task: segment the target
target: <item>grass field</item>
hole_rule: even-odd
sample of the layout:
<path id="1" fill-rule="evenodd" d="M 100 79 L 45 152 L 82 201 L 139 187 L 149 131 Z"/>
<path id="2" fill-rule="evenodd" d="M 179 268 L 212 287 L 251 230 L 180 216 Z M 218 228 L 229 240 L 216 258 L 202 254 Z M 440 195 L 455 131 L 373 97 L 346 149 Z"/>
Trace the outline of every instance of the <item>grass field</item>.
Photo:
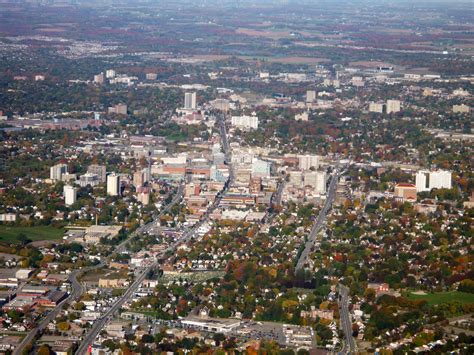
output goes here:
<path id="1" fill-rule="evenodd" d="M 0 225 L 0 242 L 12 243 L 17 244 L 18 242 L 18 236 L 22 233 L 26 235 L 28 239 L 33 241 L 50 240 L 54 240 L 62 238 L 64 230 L 48 226 L 26 227 L 15 227 Z"/>
<path id="2" fill-rule="evenodd" d="M 451 291 L 449 292 L 433 293 L 429 293 L 425 295 L 419 295 L 411 293 L 408 294 L 407 297 L 412 300 L 427 300 L 428 304 L 433 305 L 452 302 L 456 301 L 460 303 L 467 304 L 474 303 L 474 294 L 456 291 Z"/>

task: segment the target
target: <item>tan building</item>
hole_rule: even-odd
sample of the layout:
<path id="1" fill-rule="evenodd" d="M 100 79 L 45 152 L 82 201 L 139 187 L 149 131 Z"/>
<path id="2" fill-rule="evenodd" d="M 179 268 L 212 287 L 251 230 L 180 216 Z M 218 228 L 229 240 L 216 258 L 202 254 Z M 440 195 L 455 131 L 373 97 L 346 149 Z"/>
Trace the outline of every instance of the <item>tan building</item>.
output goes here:
<path id="1" fill-rule="evenodd" d="M 101 278 L 100 277 L 98 286 L 104 288 L 121 288 L 125 287 L 129 285 L 129 282 L 125 279 L 103 279 Z"/>
<path id="2" fill-rule="evenodd" d="M 404 200 L 409 200 L 416 201 L 417 197 L 417 193 L 416 186 L 412 184 L 408 184 L 400 183 L 402 184 L 398 184 L 395 186 L 394 197 L 403 199 Z"/>

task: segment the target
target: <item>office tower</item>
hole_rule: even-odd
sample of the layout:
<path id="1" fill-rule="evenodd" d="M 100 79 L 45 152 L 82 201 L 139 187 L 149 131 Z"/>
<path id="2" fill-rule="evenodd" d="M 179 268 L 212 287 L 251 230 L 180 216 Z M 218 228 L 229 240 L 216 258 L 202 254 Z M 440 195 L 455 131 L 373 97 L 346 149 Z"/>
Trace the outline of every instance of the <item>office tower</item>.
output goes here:
<path id="1" fill-rule="evenodd" d="M 51 167 L 50 168 L 50 179 L 54 181 L 62 180 L 61 179 L 63 174 L 67 174 L 67 165 L 65 164 L 58 164 Z"/>
<path id="2" fill-rule="evenodd" d="M 114 173 L 113 173 L 107 176 L 107 195 L 112 196 L 116 196 L 120 195 L 120 177 Z"/>
<path id="3" fill-rule="evenodd" d="M 70 185 L 65 185 L 63 189 L 63 193 L 66 207 L 67 206 L 70 206 L 74 204 L 77 200 L 77 188 Z"/>
<path id="4" fill-rule="evenodd" d="M 316 99 L 316 91 L 312 90 L 308 90 L 306 93 L 306 102 L 314 102 Z"/>
<path id="5" fill-rule="evenodd" d="M 400 112 L 401 106 L 401 104 L 399 100 L 387 100 L 386 108 L 386 112 L 387 114 L 396 113 Z"/>
<path id="6" fill-rule="evenodd" d="M 185 93 L 184 108 L 186 109 L 193 110 L 197 108 L 196 99 L 196 93 L 194 92 L 192 93 Z"/>
<path id="7" fill-rule="evenodd" d="M 95 174 L 98 175 L 100 183 L 101 182 L 106 182 L 106 167 L 102 165 L 92 164 L 87 169 L 87 173 L 91 174 Z"/>

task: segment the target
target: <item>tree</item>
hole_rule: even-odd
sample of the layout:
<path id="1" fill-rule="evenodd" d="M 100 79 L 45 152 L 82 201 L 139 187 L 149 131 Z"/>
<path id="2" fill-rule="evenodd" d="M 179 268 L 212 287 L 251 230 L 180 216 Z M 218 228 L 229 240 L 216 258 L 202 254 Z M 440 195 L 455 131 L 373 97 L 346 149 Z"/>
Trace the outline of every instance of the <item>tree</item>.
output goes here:
<path id="1" fill-rule="evenodd" d="M 53 354 L 49 346 L 47 345 L 43 345 L 39 347 L 37 355 L 48 355 Z"/>
<path id="2" fill-rule="evenodd" d="M 70 328 L 70 324 L 67 322 L 61 322 L 57 324 L 57 328 L 62 332 L 68 331 Z"/>

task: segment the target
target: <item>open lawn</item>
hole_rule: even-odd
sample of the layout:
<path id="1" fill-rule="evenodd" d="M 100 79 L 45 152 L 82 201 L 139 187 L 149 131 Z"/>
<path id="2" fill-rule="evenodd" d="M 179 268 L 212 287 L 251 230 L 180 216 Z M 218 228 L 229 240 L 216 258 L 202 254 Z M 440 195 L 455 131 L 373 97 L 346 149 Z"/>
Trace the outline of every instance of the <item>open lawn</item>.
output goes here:
<path id="1" fill-rule="evenodd" d="M 456 291 L 452 291 L 448 292 L 434 293 L 429 293 L 425 295 L 421 295 L 412 293 L 408 293 L 407 297 L 412 300 L 425 300 L 431 305 L 446 303 L 453 302 L 457 301 L 457 302 L 465 304 L 469 304 L 474 303 L 474 294 Z"/>
<path id="2" fill-rule="evenodd" d="M 28 239 L 33 241 L 50 240 L 56 240 L 62 238 L 64 230 L 48 226 L 26 227 L 15 227 L 3 225 L 0 225 L 0 242 L 13 243 L 15 244 L 19 243 L 18 238 L 19 234 L 24 234 Z"/>

